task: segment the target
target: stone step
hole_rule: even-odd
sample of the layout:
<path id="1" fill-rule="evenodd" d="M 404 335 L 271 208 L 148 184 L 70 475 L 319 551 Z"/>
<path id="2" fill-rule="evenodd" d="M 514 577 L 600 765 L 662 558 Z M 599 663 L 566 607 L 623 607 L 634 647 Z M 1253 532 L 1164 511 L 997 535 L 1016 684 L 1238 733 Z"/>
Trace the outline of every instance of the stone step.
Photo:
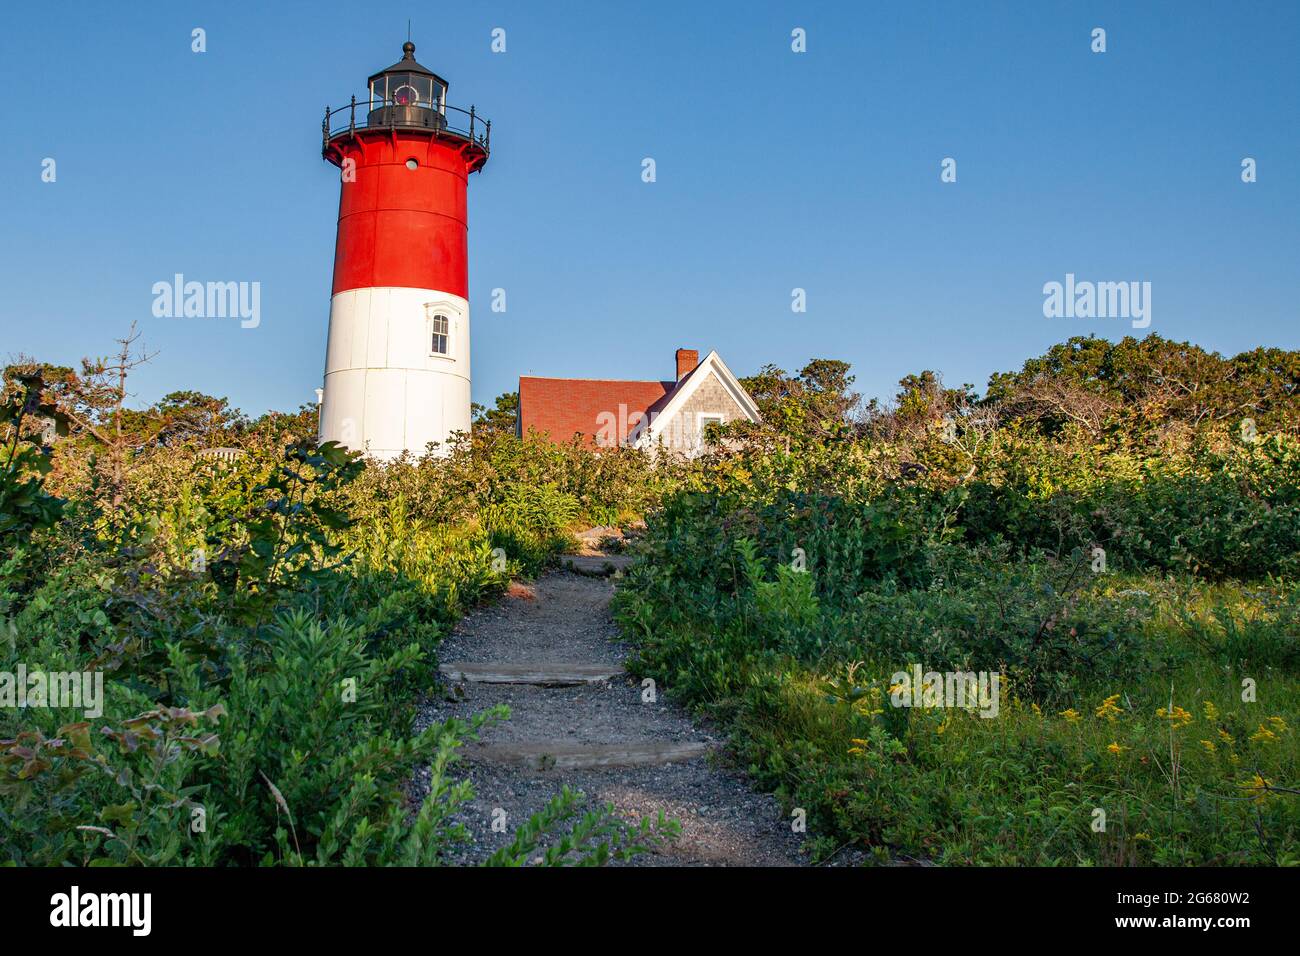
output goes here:
<path id="1" fill-rule="evenodd" d="M 561 567 L 582 574 L 597 576 L 606 576 L 618 571 L 626 570 L 632 563 L 634 558 L 630 555 L 616 554 L 612 555 L 561 555 Z"/>
<path id="2" fill-rule="evenodd" d="M 557 687 L 607 682 L 624 675 L 623 668 L 615 664 L 587 664 L 544 662 L 525 663 L 451 663 L 440 665 L 439 670 L 447 680 L 499 684 L 524 684 Z"/>
<path id="3" fill-rule="evenodd" d="M 570 741 L 542 741 L 502 744 L 478 744 L 467 747 L 464 752 L 468 758 L 485 762 L 518 765 L 535 771 L 599 769 L 668 764 L 697 758 L 709 751 L 710 745 L 700 742 L 644 741 L 615 744 L 576 744 Z"/>

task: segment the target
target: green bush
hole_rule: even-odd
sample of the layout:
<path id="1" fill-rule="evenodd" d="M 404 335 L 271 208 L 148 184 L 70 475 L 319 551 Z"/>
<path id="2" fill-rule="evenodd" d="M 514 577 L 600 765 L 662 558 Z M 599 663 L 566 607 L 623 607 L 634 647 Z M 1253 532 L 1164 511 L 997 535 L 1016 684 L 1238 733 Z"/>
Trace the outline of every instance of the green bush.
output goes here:
<path id="1" fill-rule="evenodd" d="M 546 455 L 513 439 L 491 447 L 514 468 L 505 481 L 485 483 L 480 500 L 446 521 L 420 497 L 428 484 L 440 486 L 441 508 L 477 463 L 473 455 L 371 468 L 334 446 L 297 441 L 277 455 L 255 450 L 230 463 L 198 458 L 186 448 L 134 462 L 119 509 L 75 512 L 80 525 L 47 529 L 75 544 L 66 555 L 40 549 L 37 561 L 0 563 L 0 670 L 88 671 L 104 676 L 104 713 L 89 719 L 78 709 L 0 709 L 0 823 L 6 833 L 1 861 L 29 865 L 437 865 L 465 834 L 452 819 L 472 791 L 452 776 L 458 749 L 504 710 L 414 730 L 417 702 L 437 681 L 436 645 L 458 617 L 520 575 L 547 565 L 584 507 L 577 495 L 553 482 L 520 483 Z M 547 863 L 598 862 L 639 852 L 660 838 L 660 826 L 628 831 L 603 807 L 577 816 L 577 798 L 570 793 L 520 832 L 524 849 L 561 827 Z M 432 768 L 431 791 L 419 806 L 409 805 L 407 787 L 420 766 Z M 403 489 L 388 500 L 365 495 L 395 485 Z M 4 505 L 18 515 L 21 495 Z"/>
<path id="2" fill-rule="evenodd" d="M 1009 427 L 971 458 L 944 447 L 931 471 L 883 485 L 871 478 L 871 454 L 827 453 L 816 467 L 766 469 L 743 450 L 710 463 L 707 479 L 668 496 L 648 517 L 640 560 L 615 602 L 618 620 L 635 650 L 634 669 L 729 728 L 734 758 L 787 806 L 806 809 L 814 853 L 825 857 L 853 845 L 877 862 L 904 860 L 1003 865 L 1299 864 L 1300 802 L 1293 797 L 1300 756 L 1292 736 L 1300 717 L 1295 572 L 1300 551 L 1299 484 L 1294 440 L 1278 436 L 1164 456 L 1082 447 L 1068 429 L 1051 438 Z M 893 675 L 918 664 L 927 670 L 997 672 L 1002 680 L 999 713 L 990 719 L 959 709 L 892 707 L 888 692 Z M 861 470 L 829 483 L 821 466 Z M 1108 814 L 1107 830 L 1092 828 L 1097 808 Z M 1268 689 L 1257 705 L 1242 684 Z"/>

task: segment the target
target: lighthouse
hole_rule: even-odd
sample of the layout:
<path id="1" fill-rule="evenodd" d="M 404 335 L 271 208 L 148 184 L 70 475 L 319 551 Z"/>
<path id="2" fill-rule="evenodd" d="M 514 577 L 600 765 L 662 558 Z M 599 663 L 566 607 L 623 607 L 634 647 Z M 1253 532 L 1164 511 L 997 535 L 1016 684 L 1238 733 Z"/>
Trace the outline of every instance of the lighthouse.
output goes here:
<path id="1" fill-rule="evenodd" d="M 489 155 L 490 125 L 472 107 L 467 111 L 446 104 L 448 82 L 416 61 L 414 43 L 406 42 L 400 62 L 369 77 L 367 92 L 339 108 L 326 108 L 322 131 L 324 158 L 340 169 L 341 188 L 323 389 L 319 421 L 320 437 L 384 461 L 408 451 L 418 456 L 434 441 L 443 455 L 453 433 L 470 429 L 470 327 L 467 249 L 467 185 L 469 174 L 482 168 Z"/>

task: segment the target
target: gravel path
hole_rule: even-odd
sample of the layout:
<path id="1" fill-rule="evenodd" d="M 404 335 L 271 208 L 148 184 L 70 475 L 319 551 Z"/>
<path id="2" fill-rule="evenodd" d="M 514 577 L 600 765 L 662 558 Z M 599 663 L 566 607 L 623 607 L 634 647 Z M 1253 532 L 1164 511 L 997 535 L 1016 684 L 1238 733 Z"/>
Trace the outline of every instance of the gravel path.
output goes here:
<path id="1" fill-rule="evenodd" d="M 508 841 L 509 834 L 491 831 L 493 810 L 504 809 L 510 833 L 567 785 L 586 793 L 588 806 L 610 802 L 630 821 L 662 812 L 681 823 L 681 836 L 672 844 L 633 859 L 632 865 L 803 866 L 802 841 L 771 796 L 754 792 L 740 773 L 723 767 L 717 755 L 653 766 L 565 771 L 531 769 L 475 760 L 469 750 L 453 773 L 470 778 L 478 796 L 457 816 L 473 837 L 454 862 L 475 864 Z M 484 744 L 561 740 L 574 744 L 610 744 L 636 741 L 705 742 L 721 748 L 722 741 L 695 723 L 660 688 L 656 704 L 642 703 L 640 686 L 626 678 L 610 683 L 558 688 L 465 682 L 446 688 L 424 703 L 420 726 L 454 716 L 464 718 L 499 702 L 509 705 L 512 717 L 484 732 Z M 461 621 L 438 650 L 441 662 L 525 664 L 539 661 L 594 664 L 621 663 L 627 655 L 608 607 L 615 588 L 609 580 L 556 571 L 540 579 L 532 590 L 516 587 L 497 604 L 476 611 Z M 412 797 L 418 802 L 427 790 L 426 770 L 414 782 Z"/>

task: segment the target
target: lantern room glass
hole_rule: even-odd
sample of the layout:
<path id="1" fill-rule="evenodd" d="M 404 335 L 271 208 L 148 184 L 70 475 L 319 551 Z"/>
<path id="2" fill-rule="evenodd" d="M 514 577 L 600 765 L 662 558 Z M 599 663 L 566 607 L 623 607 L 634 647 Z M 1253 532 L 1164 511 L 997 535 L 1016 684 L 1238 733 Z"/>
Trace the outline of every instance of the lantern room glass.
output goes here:
<path id="1" fill-rule="evenodd" d="M 371 109 L 383 106 L 418 107 L 442 111 L 445 88 L 427 74 L 401 72 L 383 74 L 371 80 Z"/>

